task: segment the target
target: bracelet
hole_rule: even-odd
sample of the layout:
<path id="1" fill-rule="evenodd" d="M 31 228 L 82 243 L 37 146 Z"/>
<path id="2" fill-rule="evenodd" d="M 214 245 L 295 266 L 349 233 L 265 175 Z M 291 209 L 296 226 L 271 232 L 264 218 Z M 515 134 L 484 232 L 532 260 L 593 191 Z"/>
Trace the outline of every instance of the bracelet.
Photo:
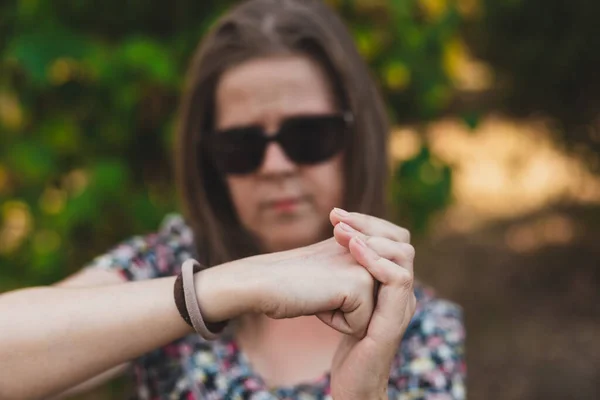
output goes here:
<path id="1" fill-rule="evenodd" d="M 203 268 L 196 260 L 190 259 L 183 263 L 180 274 L 177 277 L 174 286 L 174 298 L 176 306 L 180 314 L 184 321 L 206 340 L 212 340 L 216 339 L 226 326 L 227 321 L 205 324 L 202 316 L 195 289 L 194 273 L 201 271 Z"/>

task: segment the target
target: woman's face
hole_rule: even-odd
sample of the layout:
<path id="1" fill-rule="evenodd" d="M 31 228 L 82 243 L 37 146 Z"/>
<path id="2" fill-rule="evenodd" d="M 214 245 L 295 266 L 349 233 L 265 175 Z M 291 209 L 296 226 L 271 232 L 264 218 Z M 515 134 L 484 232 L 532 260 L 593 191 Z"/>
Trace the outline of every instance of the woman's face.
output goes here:
<path id="1" fill-rule="evenodd" d="M 277 142 L 268 142 L 262 163 L 255 171 L 245 174 L 227 174 L 226 179 L 235 209 L 242 224 L 259 238 L 265 251 L 279 251 L 310 244 L 322 239 L 332 231 L 328 221 L 328 214 L 333 207 L 341 205 L 343 189 L 342 170 L 342 154 L 338 154 L 321 163 L 313 165 L 298 165 L 289 158 Z M 329 83 L 324 72 L 318 64 L 307 57 L 298 55 L 291 55 L 250 60 L 228 70 L 222 77 L 216 92 L 217 113 L 216 118 L 216 130 L 259 124 L 269 136 L 278 131 L 282 121 L 289 117 L 311 114 L 328 114 L 339 112 Z"/>

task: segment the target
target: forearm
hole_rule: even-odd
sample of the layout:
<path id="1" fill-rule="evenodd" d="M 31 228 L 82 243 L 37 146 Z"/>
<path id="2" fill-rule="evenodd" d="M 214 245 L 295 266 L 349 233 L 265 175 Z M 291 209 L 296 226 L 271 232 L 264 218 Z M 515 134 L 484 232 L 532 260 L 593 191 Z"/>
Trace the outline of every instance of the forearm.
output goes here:
<path id="1" fill-rule="evenodd" d="M 57 393 L 188 333 L 190 329 L 179 316 L 172 300 L 173 277 L 150 281 L 88 288 L 29 288 L 0 296 L 0 371 L 0 398 L 37 398 Z"/>
<path id="2" fill-rule="evenodd" d="M 138 282 L 96 287 L 75 288 L 45 287 L 25 289 L 5 294 L 0 297 L 0 369 L 0 398 L 38 398 L 59 393 L 112 368 L 192 332 L 191 328 L 181 318 L 173 300 L 174 277 Z M 253 278 L 245 278 L 246 262 L 241 261 L 222 265 L 196 274 L 196 286 L 205 321 L 212 322 L 235 318 L 243 313 L 256 311 L 259 300 L 256 296 L 261 291 L 253 283 Z"/>

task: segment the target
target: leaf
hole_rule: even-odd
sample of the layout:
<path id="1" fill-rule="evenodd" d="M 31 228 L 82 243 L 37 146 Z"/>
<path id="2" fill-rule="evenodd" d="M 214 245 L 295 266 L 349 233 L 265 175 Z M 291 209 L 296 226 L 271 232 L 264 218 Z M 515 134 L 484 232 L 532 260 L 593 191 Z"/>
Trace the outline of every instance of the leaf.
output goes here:
<path id="1" fill-rule="evenodd" d="M 168 50 L 155 41 L 149 40 L 148 38 L 136 37 L 124 43 L 117 55 L 122 63 L 136 71 L 141 72 L 152 81 L 166 85 L 174 83 L 176 75 L 176 69 L 172 62 L 173 56 Z"/>
<path id="2" fill-rule="evenodd" d="M 427 146 L 423 146 L 416 156 L 398 165 L 393 175 L 392 188 L 392 200 L 396 208 L 412 228 L 421 233 L 427 229 L 430 220 L 433 215 L 442 210 L 450 203 L 452 184 L 452 171 L 450 167 L 431 155 Z"/>
<path id="3" fill-rule="evenodd" d="M 40 185 L 49 177 L 53 175 L 56 171 L 56 158 L 52 150 L 40 143 L 33 141 L 22 141 L 14 144 L 8 152 L 7 156 L 9 169 L 20 179 L 29 184 Z"/>
<path id="4" fill-rule="evenodd" d="M 118 195 L 121 191 L 125 190 L 129 180 L 129 175 L 124 163 L 116 160 L 103 160 L 95 165 L 92 169 L 92 182 L 91 184 L 93 192 L 99 195 L 110 196 Z"/>
<path id="5" fill-rule="evenodd" d="M 63 28 L 54 30 L 33 32 L 16 36 L 9 45 L 9 55 L 16 59 L 30 77 L 35 85 L 44 85 L 48 83 L 48 74 L 51 65 L 57 58 L 68 58 L 78 60 L 83 59 L 87 53 L 87 42 L 83 37 L 72 33 Z"/>
<path id="6" fill-rule="evenodd" d="M 68 154 L 74 152 L 81 147 L 80 138 L 79 126 L 73 119 L 66 117 L 60 118 L 58 117 L 51 120 L 45 121 L 40 129 L 40 138 L 48 147 L 53 149 L 53 151 L 63 154 Z"/>
<path id="7" fill-rule="evenodd" d="M 405 89 L 410 83 L 411 79 L 411 72 L 407 66 L 400 61 L 394 61 L 387 65 L 384 72 L 385 80 L 388 87 L 393 90 L 398 91 Z"/>

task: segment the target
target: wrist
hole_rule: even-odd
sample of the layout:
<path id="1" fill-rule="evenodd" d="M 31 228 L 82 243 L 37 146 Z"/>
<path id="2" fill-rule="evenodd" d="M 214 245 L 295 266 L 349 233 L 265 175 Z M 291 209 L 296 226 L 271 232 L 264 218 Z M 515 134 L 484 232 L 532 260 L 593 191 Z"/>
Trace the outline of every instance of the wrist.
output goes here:
<path id="1" fill-rule="evenodd" d="M 208 268 L 194 275 L 196 291 L 202 314 L 205 321 L 213 323 L 233 319 L 247 313 L 261 312 L 262 296 L 264 292 L 262 288 L 262 280 L 254 267 L 244 259 Z"/>

